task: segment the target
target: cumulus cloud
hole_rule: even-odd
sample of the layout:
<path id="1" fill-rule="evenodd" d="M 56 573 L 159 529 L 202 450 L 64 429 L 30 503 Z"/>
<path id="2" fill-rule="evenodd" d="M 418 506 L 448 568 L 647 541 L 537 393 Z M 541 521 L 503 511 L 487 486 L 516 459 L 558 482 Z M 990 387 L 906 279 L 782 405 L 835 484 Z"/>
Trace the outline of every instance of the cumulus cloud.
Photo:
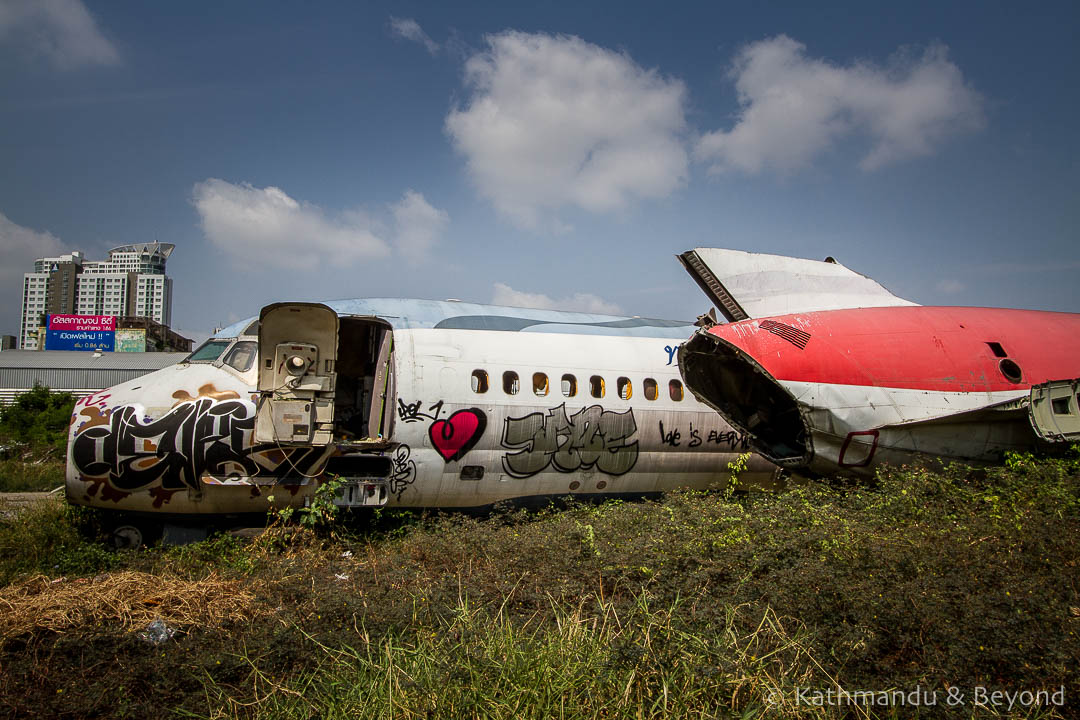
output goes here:
<path id="1" fill-rule="evenodd" d="M 920 56 L 901 50 L 883 67 L 861 61 L 844 67 L 805 55 L 805 46 L 784 34 L 748 45 L 738 53 L 729 74 L 736 84 L 740 109 L 734 128 L 706 133 L 696 144 L 696 158 L 709 164 L 711 172 L 738 170 L 753 174 L 768 170 L 786 174 L 800 170 L 843 137 L 860 136 L 869 139 L 870 147 L 859 163 L 864 170 L 872 170 L 888 164 L 931 153 L 948 135 L 981 128 L 984 124 L 983 97 L 966 83 L 959 68 L 949 60 L 946 46 L 932 45 Z"/>
<path id="2" fill-rule="evenodd" d="M 15 45 L 21 50 L 44 57 L 56 67 L 65 70 L 87 65 L 114 65 L 120 62 L 119 52 L 103 34 L 81 0 L 0 0 L 0 43 Z"/>
<path id="3" fill-rule="evenodd" d="M 201 226 L 208 240 L 241 263 L 295 269 L 311 269 L 324 263 L 351 264 L 363 259 L 387 256 L 389 252 L 388 244 L 377 235 L 375 223 L 361 212 L 346 212 L 333 217 L 314 204 L 297 201 L 278 187 L 257 188 L 245 182 L 238 185 L 212 178 L 195 184 L 193 191 L 193 203 L 200 217 Z"/>
<path id="4" fill-rule="evenodd" d="M 465 158 L 475 187 L 503 214 L 522 227 L 536 227 L 544 215 L 567 206 L 598 213 L 621 208 L 634 198 L 656 198 L 668 195 L 685 179 L 688 161 L 683 139 L 685 91 L 684 84 L 637 65 L 629 56 L 602 48 L 576 37 L 506 32 L 487 37 L 487 50 L 470 56 L 465 65 L 465 81 L 469 94 L 465 105 L 449 112 L 444 126 L 454 145 Z"/>
<path id="5" fill-rule="evenodd" d="M 404 194 L 401 200 L 390 208 L 396 225 L 394 243 L 400 254 L 410 261 L 417 261 L 425 257 L 444 231 L 449 222 L 448 212 L 436 208 L 429 204 L 421 193 L 409 189 Z"/>
<path id="6" fill-rule="evenodd" d="M 5 260 L 0 265 L 0 288 L 4 289 L 2 306 L 5 310 L 0 313 L 0 321 L 3 321 L 3 334 L 19 334 L 13 329 L 18 325 L 20 318 L 23 283 L 23 274 L 33 270 L 34 260 L 41 257 L 57 256 L 67 252 L 59 238 L 46 231 L 40 232 L 18 225 L 0 212 L 0 256 Z"/>
<path id="7" fill-rule="evenodd" d="M 404 18 L 390 17 L 391 31 L 394 35 L 423 45 L 432 56 L 438 52 L 440 45 L 434 41 L 426 34 L 417 21 L 410 18 Z"/>
<path id="8" fill-rule="evenodd" d="M 596 295 L 584 293 L 576 293 L 565 298 L 554 299 L 544 294 L 518 291 L 503 283 L 495 283 L 492 298 L 492 304 L 519 307 L 586 312 L 604 314 L 622 314 L 619 306 L 604 300 Z"/>

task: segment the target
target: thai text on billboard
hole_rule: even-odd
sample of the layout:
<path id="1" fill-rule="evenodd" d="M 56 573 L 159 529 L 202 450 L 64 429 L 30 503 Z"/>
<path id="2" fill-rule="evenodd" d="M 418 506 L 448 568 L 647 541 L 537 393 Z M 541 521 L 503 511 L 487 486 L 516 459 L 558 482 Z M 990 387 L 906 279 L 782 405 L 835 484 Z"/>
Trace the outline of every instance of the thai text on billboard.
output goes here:
<path id="1" fill-rule="evenodd" d="M 116 316 L 111 316 L 49 314 L 49 330 L 101 332 L 113 332 L 116 328 Z"/>
<path id="2" fill-rule="evenodd" d="M 48 328 L 45 334 L 45 350 L 63 350 L 86 351 L 99 350 L 114 351 L 116 319 L 114 316 L 87 316 L 50 314 L 48 320 Z"/>

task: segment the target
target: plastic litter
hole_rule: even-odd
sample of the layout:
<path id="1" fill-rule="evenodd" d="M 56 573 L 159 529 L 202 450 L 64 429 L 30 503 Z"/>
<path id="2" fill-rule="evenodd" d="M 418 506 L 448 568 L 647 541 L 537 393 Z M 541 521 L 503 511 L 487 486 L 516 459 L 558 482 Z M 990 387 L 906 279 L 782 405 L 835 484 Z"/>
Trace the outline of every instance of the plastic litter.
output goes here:
<path id="1" fill-rule="evenodd" d="M 170 639 L 177 633 L 177 629 L 169 627 L 160 616 L 147 625 L 147 629 L 139 634 L 139 638 L 153 645 L 158 646 Z"/>

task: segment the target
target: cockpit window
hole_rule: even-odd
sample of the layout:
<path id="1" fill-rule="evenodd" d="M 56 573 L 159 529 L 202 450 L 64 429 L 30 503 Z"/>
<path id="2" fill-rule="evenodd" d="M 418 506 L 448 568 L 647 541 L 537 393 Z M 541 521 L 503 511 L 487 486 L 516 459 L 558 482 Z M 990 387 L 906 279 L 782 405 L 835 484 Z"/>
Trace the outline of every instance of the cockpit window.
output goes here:
<path id="1" fill-rule="evenodd" d="M 242 341 L 236 343 L 228 353 L 224 357 L 223 363 L 235 369 L 240 372 L 245 372 L 253 366 L 257 352 L 257 343 L 250 341 Z"/>
<path id="2" fill-rule="evenodd" d="M 231 342 L 231 340 L 217 340 L 211 339 L 206 342 L 185 359 L 185 362 L 208 363 L 215 361 L 225 350 Z"/>

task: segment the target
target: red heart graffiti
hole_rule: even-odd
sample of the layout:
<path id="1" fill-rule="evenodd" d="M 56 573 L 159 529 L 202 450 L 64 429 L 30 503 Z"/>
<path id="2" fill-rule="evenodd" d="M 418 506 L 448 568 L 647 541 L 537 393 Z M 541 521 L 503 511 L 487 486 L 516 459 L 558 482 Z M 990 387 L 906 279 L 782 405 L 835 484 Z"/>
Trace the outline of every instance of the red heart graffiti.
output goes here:
<path id="1" fill-rule="evenodd" d="M 437 450 L 447 463 L 460 459 L 480 441 L 486 426 L 486 415 L 480 409 L 470 408 L 454 412 L 445 420 L 436 420 L 429 428 L 429 436 L 433 446 Z"/>

